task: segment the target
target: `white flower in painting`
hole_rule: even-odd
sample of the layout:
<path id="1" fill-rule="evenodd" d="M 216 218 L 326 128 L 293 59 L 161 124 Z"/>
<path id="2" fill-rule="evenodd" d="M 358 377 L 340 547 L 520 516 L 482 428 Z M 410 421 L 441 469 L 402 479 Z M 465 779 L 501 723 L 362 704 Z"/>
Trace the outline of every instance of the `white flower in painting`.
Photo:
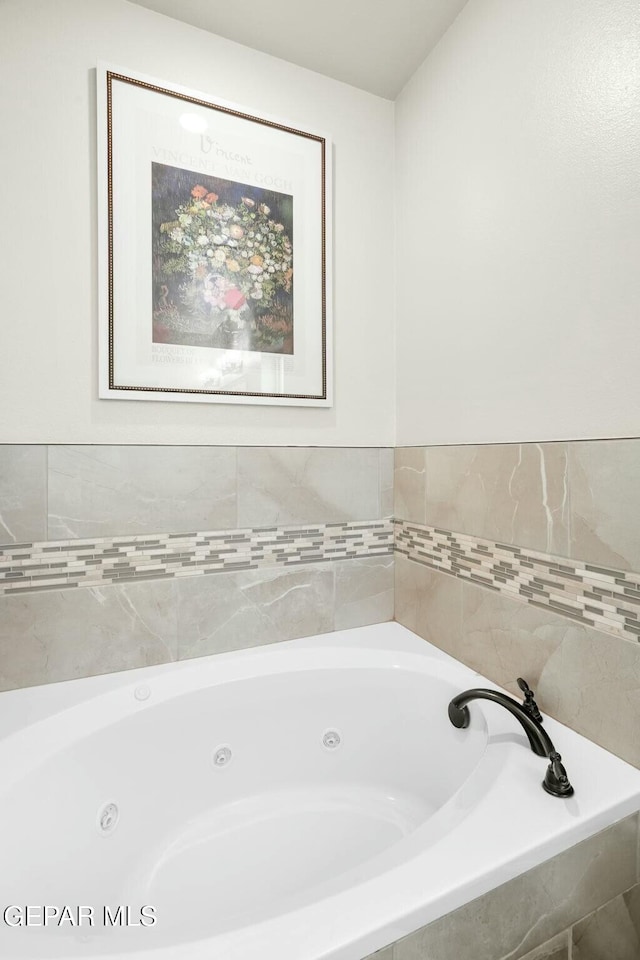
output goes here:
<path id="1" fill-rule="evenodd" d="M 256 241 L 260 242 L 263 239 L 261 234 L 257 233 L 255 237 Z"/>
<path id="2" fill-rule="evenodd" d="M 220 213 L 224 220 L 228 220 L 234 217 L 234 211 L 232 207 L 227 205 L 221 208 Z"/>
<path id="3" fill-rule="evenodd" d="M 213 257 L 214 253 L 213 249 L 209 248 L 206 253 L 207 253 L 207 257 Z"/>
<path id="4" fill-rule="evenodd" d="M 271 265 L 271 266 L 268 267 L 268 272 L 271 273 L 275 273 L 275 267 Z"/>
<path id="5" fill-rule="evenodd" d="M 188 214 L 180 214 L 178 219 L 181 225 L 187 227 L 191 225 L 192 221 L 192 216 Z"/>
<path id="6" fill-rule="evenodd" d="M 271 211 L 269 207 L 265 204 L 260 204 L 259 206 L 259 210 L 263 215 L 268 216 L 268 215 Z"/>
<path id="7" fill-rule="evenodd" d="M 226 243 L 225 242 L 225 238 L 221 235 L 217 235 L 213 237 L 213 242 L 218 245 Z"/>
<path id="8" fill-rule="evenodd" d="M 250 296 L 254 299 L 261 299 L 263 295 L 262 287 L 256 287 L 251 291 Z"/>
<path id="9" fill-rule="evenodd" d="M 247 268 L 248 272 L 254 275 L 258 275 L 263 273 L 263 267 L 253 264 Z"/>
<path id="10" fill-rule="evenodd" d="M 204 235 L 200 235 L 197 240 L 197 243 L 202 246 L 207 246 L 209 242 L 208 236 Z"/>
<path id="11" fill-rule="evenodd" d="M 234 247 L 234 248 L 238 246 L 238 241 L 233 239 L 229 239 L 226 244 L 230 247 Z"/>
<path id="12" fill-rule="evenodd" d="M 220 262 L 224 262 L 225 260 L 225 253 L 222 249 L 217 249 L 214 255 L 216 260 Z"/>

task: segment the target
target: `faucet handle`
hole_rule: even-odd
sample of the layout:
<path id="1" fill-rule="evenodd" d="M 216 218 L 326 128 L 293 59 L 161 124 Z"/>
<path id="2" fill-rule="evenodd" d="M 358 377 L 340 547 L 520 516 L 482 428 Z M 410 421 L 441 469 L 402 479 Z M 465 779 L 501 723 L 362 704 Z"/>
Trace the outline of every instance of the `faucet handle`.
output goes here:
<path id="1" fill-rule="evenodd" d="M 569 780 L 560 754 L 556 751 L 552 751 L 549 756 L 550 763 L 547 769 L 544 781 L 542 785 L 545 790 L 552 795 L 558 797 L 568 797 L 574 795 L 574 789 Z"/>
<path id="2" fill-rule="evenodd" d="M 523 678 L 517 678 L 517 683 L 524 696 L 523 708 L 533 719 L 539 723 L 543 723 L 543 718 L 541 713 L 534 698 L 534 693 Z"/>

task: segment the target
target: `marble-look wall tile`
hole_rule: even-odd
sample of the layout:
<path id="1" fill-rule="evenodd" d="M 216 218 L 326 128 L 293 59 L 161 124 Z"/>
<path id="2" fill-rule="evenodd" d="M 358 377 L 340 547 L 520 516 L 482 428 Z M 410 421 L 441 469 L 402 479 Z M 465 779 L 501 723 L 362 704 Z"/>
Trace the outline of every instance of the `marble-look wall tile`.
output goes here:
<path id="1" fill-rule="evenodd" d="M 521 960 L 571 960 L 570 953 L 570 931 L 566 931 L 545 943 L 540 947 L 527 954 Z M 507 960 L 506 956 L 500 960 Z"/>
<path id="2" fill-rule="evenodd" d="M 176 607 L 173 583 L 152 581 L 138 584 L 47 592 L 19 597 L 0 598 L 0 690 L 11 689 L 105 673 L 166 662 L 176 658 L 177 648 Z"/>
<path id="3" fill-rule="evenodd" d="M 637 960 L 640 956 L 640 886 L 637 885 L 630 890 L 614 899 L 574 926 L 572 933 L 572 960 Z"/>
<path id="4" fill-rule="evenodd" d="M 178 659 L 185 659 L 246 648 L 276 641 L 279 635 L 276 627 L 244 593 L 242 589 L 243 573 L 223 573 L 182 579 L 176 584 L 178 627 Z"/>
<path id="5" fill-rule="evenodd" d="M 568 620 L 529 604 L 515 601 L 502 594 L 465 582 L 463 586 L 462 616 L 464 641 L 460 651 L 466 664 L 508 689 L 517 691 L 516 679 L 523 676 L 534 690 L 538 689 L 542 673 L 547 662 L 569 633 L 581 635 L 582 628 Z"/>
<path id="6" fill-rule="evenodd" d="M 636 735 L 640 725 L 640 643 L 612 636 L 573 622 L 546 609 L 521 602 L 468 582 L 464 582 L 396 555 L 395 583 L 396 587 L 395 618 L 405 626 L 518 696 L 516 677 L 524 676 L 535 691 L 540 708 L 546 713 L 636 766 L 640 768 L 640 738 Z"/>
<path id="7" fill-rule="evenodd" d="M 313 523 L 377 518 L 381 516 L 380 493 L 380 457 L 378 448 L 251 448 L 238 448 L 238 527 L 250 527 L 297 523 Z"/>
<path id="8" fill-rule="evenodd" d="M 462 613 L 463 583 L 456 578 L 436 571 L 396 554 L 395 559 L 395 619 L 410 630 L 459 659 L 464 659 Z"/>
<path id="9" fill-rule="evenodd" d="M 50 446 L 48 475 L 49 495 L 49 539 L 151 533 L 169 533 L 233 528 L 237 525 L 236 506 L 236 449 L 231 447 L 126 446 Z"/>
<path id="10" fill-rule="evenodd" d="M 394 459 L 395 452 L 393 448 L 382 448 L 379 450 L 380 462 L 379 468 L 380 472 L 380 518 L 387 518 L 393 516 L 394 508 Z"/>
<path id="11" fill-rule="evenodd" d="M 0 691 L 116 671 L 170 661 L 214 654 L 390 620 L 393 614 L 393 557 L 304 564 L 293 567 L 262 568 L 155 581 L 29 593 L 22 596 L 0 597 Z"/>
<path id="12" fill-rule="evenodd" d="M 0 543 L 14 543 L 31 542 L 46 539 L 47 531 L 46 498 L 47 492 L 47 448 L 43 445 L 17 445 L 1 444 L 0 449 Z"/>
<path id="13" fill-rule="evenodd" d="M 640 439 L 577 442 L 569 444 L 571 495 L 571 534 L 570 555 L 593 563 L 640 571 Z"/>
<path id="14" fill-rule="evenodd" d="M 241 574 L 243 591 L 250 601 L 257 605 L 278 631 L 278 640 L 285 640 L 325 633 L 333 630 L 335 595 L 335 565 L 331 563 L 301 565 L 298 569 L 269 569 L 248 571 Z"/>
<path id="15" fill-rule="evenodd" d="M 427 447 L 400 447 L 395 449 L 394 490 L 394 517 L 418 523 L 426 524 L 426 485 L 427 481 L 426 468 Z"/>
<path id="16" fill-rule="evenodd" d="M 180 660 L 328 632 L 334 628 L 334 563 L 306 565 L 295 569 L 261 569 L 186 578 L 177 583 L 178 651 Z"/>
<path id="17" fill-rule="evenodd" d="M 396 448 L 395 458 L 395 517 L 402 519 L 536 549 L 620 569 L 640 570 L 640 531 L 634 519 L 640 515 L 640 439 L 543 443 L 468 445 Z"/>
<path id="18" fill-rule="evenodd" d="M 563 555 L 568 553 L 568 522 L 569 516 L 567 458 L 566 443 L 529 443 L 525 444 L 497 444 L 474 446 L 426 447 L 426 524 Z"/>
<path id="19" fill-rule="evenodd" d="M 609 900 L 627 890 L 635 881 L 635 844 L 638 818 L 635 814 L 575 846 L 394 944 L 392 960 L 520 960 Z M 612 954 L 605 960 L 613 960 Z"/>
<path id="20" fill-rule="evenodd" d="M 338 630 L 393 620 L 394 611 L 394 585 L 393 556 L 337 561 L 334 566 L 335 582 L 335 609 L 334 628 Z"/>
<path id="21" fill-rule="evenodd" d="M 544 664 L 538 685 L 539 701 L 542 709 L 588 738 L 640 769 L 640 739 L 637 734 L 640 727 L 640 643 L 612 637 L 592 628 L 577 626 L 563 631 L 561 643 Z"/>

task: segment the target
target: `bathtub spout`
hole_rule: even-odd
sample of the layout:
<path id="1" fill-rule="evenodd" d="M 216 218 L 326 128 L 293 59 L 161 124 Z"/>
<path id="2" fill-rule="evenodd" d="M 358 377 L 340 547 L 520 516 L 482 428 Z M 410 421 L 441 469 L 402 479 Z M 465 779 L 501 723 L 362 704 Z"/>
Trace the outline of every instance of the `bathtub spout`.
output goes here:
<path id="1" fill-rule="evenodd" d="M 509 711 L 519 722 L 527 735 L 531 749 L 537 755 L 550 760 L 542 786 L 549 794 L 559 797 L 567 797 L 573 794 L 574 790 L 568 778 L 560 756 L 549 736 L 539 722 L 519 703 L 507 695 L 491 689 L 479 688 L 468 690 L 454 697 L 449 704 L 448 713 L 451 723 L 458 728 L 466 728 L 469 724 L 470 716 L 467 704 L 473 699 L 485 699 L 499 704 Z"/>

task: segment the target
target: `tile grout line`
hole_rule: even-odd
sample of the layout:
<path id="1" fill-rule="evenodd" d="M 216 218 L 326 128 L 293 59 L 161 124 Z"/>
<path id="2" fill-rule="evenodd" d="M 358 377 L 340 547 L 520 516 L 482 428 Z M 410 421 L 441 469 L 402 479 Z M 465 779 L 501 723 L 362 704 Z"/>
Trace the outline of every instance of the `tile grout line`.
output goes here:
<path id="1" fill-rule="evenodd" d="M 49 462 L 50 446 L 46 443 L 44 450 L 44 522 L 43 526 L 45 533 L 45 537 L 49 539 Z"/>

